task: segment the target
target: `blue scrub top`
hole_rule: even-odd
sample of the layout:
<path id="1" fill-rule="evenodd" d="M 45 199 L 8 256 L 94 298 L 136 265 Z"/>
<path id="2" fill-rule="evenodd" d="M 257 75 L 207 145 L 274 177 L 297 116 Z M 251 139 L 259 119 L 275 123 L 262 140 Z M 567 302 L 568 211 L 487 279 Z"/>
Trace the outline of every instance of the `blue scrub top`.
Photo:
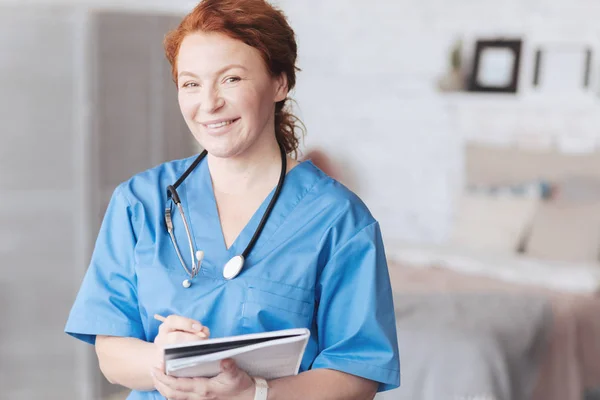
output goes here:
<path id="1" fill-rule="evenodd" d="M 326 175 L 309 161 L 302 162 L 289 172 L 278 200 L 240 275 L 229 282 L 222 277 L 223 266 L 230 258 L 243 252 L 255 231 L 274 192 L 268 196 L 228 250 L 224 242 L 207 162 L 201 162 L 178 189 L 197 249 L 205 253 L 200 272 L 189 289 L 182 288 L 182 281 L 188 277 L 179 261 L 165 226 L 166 187 L 178 179 L 195 158 L 187 158 L 166 163 L 137 175 L 117 187 L 108 206 L 96 243 L 90 264 L 68 319 L 65 332 L 93 345 L 96 335 L 132 337 L 151 342 L 158 333 L 159 322 L 153 318 L 154 314 L 177 314 L 198 320 L 211 329 L 211 338 L 291 328 L 308 328 L 312 333 L 299 371 L 321 368 L 338 370 L 379 382 L 379 392 L 395 388 L 400 384 L 399 361 L 393 299 L 380 227 L 361 200 L 345 187 Z M 187 236 L 179 213 L 174 209 L 173 215 L 174 233 L 185 261 L 191 265 Z M 163 399 L 158 392 L 133 392 L 127 399 Z"/>

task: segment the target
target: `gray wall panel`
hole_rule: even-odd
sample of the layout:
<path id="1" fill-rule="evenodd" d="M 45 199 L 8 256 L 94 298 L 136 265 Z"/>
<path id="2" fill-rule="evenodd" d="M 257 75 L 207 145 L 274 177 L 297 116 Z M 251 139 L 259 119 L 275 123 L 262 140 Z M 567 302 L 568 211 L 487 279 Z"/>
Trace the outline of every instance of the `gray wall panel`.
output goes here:
<path id="1" fill-rule="evenodd" d="M 72 127 L 73 123 L 72 107 L 74 86 L 73 81 L 73 44 L 76 37 L 73 32 L 70 14 L 59 9 L 53 11 L 44 9 L 34 12 L 25 12 L 9 8 L 0 12 L 0 36 L 11 39 L 0 41 L 0 116 L 2 122 L 0 148 L 0 186 L 4 189 L 70 189 L 73 185 L 73 169 L 70 145 L 73 137 Z"/>

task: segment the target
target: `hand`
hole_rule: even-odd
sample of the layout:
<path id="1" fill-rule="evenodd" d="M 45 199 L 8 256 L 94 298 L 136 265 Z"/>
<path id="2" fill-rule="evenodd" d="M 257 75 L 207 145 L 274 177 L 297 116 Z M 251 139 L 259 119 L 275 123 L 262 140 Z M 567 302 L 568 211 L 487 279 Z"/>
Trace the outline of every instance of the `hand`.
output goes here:
<path id="1" fill-rule="evenodd" d="M 159 332 L 153 341 L 156 347 L 157 361 L 155 365 L 164 370 L 162 363 L 163 350 L 166 345 L 190 342 L 207 339 L 210 335 L 210 331 L 208 327 L 203 326 L 200 322 L 185 317 L 174 315 L 170 315 L 164 319 L 163 323 L 159 327 Z"/>
<path id="2" fill-rule="evenodd" d="M 234 361 L 230 359 L 220 361 L 221 372 L 216 376 L 212 378 L 178 378 L 165 375 L 162 369 L 154 368 L 152 374 L 155 387 L 163 396 L 170 400 L 253 400 L 255 392 L 255 384 L 252 378 L 245 372 L 238 368 Z"/>

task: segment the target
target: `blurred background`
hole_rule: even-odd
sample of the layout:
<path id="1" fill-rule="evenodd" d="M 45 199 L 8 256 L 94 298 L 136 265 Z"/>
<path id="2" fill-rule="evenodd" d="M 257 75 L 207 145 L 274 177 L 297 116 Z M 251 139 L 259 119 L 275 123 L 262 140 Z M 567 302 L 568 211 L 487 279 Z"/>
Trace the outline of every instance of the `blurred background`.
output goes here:
<path id="1" fill-rule="evenodd" d="M 403 388 L 379 396 L 384 399 L 593 399 L 600 384 L 600 211 L 600 2 L 589 0 L 373 0 L 273 0 L 286 13 L 298 37 L 300 69 L 295 93 L 296 112 L 307 127 L 301 158 L 310 158 L 361 196 L 382 226 L 395 294 Z M 167 160 L 189 156 L 199 151 L 179 113 L 169 67 L 162 50 L 162 39 L 197 2 L 178 0 L 0 0 L 0 305 L 0 399 L 123 399 L 122 389 L 108 384 L 98 371 L 93 349 L 63 334 L 64 325 L 88 262 L 103 213 L 114 187 L 134 174 Z"/>

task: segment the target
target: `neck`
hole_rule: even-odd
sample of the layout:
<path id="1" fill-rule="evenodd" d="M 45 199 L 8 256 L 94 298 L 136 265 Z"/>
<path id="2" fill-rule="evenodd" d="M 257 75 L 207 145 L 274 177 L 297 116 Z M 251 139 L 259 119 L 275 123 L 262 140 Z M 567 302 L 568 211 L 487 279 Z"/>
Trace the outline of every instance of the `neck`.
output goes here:
<path id="1" fill-rule="evenodd" d="M 264 185 L 271 186 L 278 181 L 281 170 L 281 157 L 279 145 L 273 136 L 273 139 L 263 144 L 258 143 L 245 151 L 242 155 L 233 157 L 223 158 L 219 158 L 208 155 L 208 164 L 215 193 L 235 195 L 248 193 L 248 191 L 259 189 Z"/>

